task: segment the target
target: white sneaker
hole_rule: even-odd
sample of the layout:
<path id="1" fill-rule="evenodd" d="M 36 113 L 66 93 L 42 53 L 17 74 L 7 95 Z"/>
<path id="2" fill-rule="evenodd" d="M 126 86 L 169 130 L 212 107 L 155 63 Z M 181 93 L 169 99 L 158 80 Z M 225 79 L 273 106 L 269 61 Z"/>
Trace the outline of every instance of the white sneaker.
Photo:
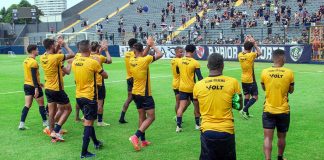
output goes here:
<path id="1" fill-rule="evenodd" d="M 195 129 L 198 130 L 200 130 L 200 126 L 196 125 L 195 124 Z"/>
<path id="2" fill-rule="evenodd" d="M 21 130 L 29 129 L 25 126 L 25 123 L 24 122 L 20 122 L 18 129 Z"/>
<path id="3" fill-rule="evenodd" d="M 63 136 L 59 133 L 52 132 L 51 135 L 51 137 L 57 141 L 64 141 L 64 140 Z"/>
<path id="4" fill-rule="evenodd" d="M 243 118 L 247 120 L 249 119 L 249 117 L 246 112 L 243 111 L 243 109 L 239 112 Z"/>
<path id="5" fill-rule="evenodd" d="M 176 133 L 182 132 L 182 128 L 181 128 L 177 126 L 176 131 Z"/>
<path id="6" fill-rule="evenodd" d="M 106 126 L 110 126 L 110 124 L 103 122 L 97 122 L 97 126 L 105 127 Z"/>
<path id="7" fill-rule="evenodd" d="M 48 121 L 49 120 L 45 120 L 44 122 L 43 120 L 43 125 L 44 127 L 48 127 L 49 126 Z"/>

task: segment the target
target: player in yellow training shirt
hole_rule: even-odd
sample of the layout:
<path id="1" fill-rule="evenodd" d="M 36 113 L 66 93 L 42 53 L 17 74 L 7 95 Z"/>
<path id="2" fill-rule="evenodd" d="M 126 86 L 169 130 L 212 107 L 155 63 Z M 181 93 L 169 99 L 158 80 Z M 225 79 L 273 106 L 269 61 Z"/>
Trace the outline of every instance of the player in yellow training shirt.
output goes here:
<path id="1" fill-rule="evenodd" d="M 49 119 L 49 132 L 45 127 L 44 131 L 51 136 L 53 141 L 64 141 L 64 140 L 60 133 L 61 128 L 67 119 L 71 112 L 71 106 L 67 95 L 64 90 L 63 79 L 63 72 L 61 71 L 62 61 L 70 59 L 74 57 L 74 53 L 73 52 L 64 41 L 62 37 L 57 38 L 57 44 L 55 44 L 55 40 L 51 39 L 45 39 L 43 42 L 44 48 L 45 46 L 46 51 L 40 58 L 41 65 L 44 71 L 45 79 L 45 94 L 47 98 L 48 105 Z M 66 55 L 62 54 L 58 54 L 57 52 L 62 46 L 70 53 Z M 57 106 L 64 110 L 62 114 L 55 116 Z M 54 117 L 59 117 L 57 124 L 54 129 Z"/>
<path id="2" fill-rule="evenodd" d="M 88 147 L 90 140 L 90 136 L 93 141 L 95 148 L 99 149 L 103 147 L 103 143 L 96 138 L 95 130 L 93 126 L 94 121 L 97 117 L 98 104 L 97 103 L 97 87 L 96 83 L 98 74 L 104 79 L 108 79 L 108 74 L 104 71 L 98 61 L 90 57 L 90 42 L 87 40 L 82 40 L 79 45 L 81 56 L 73 61 L 72 68 L 73 73 L 74 71 L 74 75 L 76 86 L 76 100 L 78 104 L 84 115 L 84 123 L 83 142 L 82 147 L 81 158 L 87 158 L 96 156 L 88 151 Z"/>
<path id="3" fill-rule="evenodd" d="M 131 72 L 133 77 L 134 81 L 132 92 L 134 101 L 137 107 L 139 115 L 139 125 L 138 129 L 135 134 L 129 138 L 135 150 L 138 151 L 141 149 L 139 145 L 139 138 L 141 138 L 141 147 L 145 147 L 151 143 L 145 139 L 145 132 L 155 119 L 155 105 L 154 100 L 151 93 L 150 76 L 149 65 L 153 62 L 159 59 L 163 56 L 157 48 L 154 43 L 152 37 L 148 38 L 151 39 L 149 43 L 147 43 L 149 48 L 153 48 L 155 52 L 155 55 L 144 55 L 143 50 L 143 46 L 140 42 L 133 45 L 135 56 L 130 59 Z"/>
<path id="4" fill-rule="evenodd" d="M 130 59 L 134 57 L 135 57 L 135 55 L 133 45 L 137 43 L 138 42 L 137 39 L 133 38 L 131 38 L 128 42 L 128 44 L 130 48 L 130 50 L 125 53 L 125 58 L 124 58 L 126 69 L 126 76 L 127 86 L 128 96 L 125 102 L 124 102 L 120 117 L 119 122 L 120 124 L 124 124 L 128 122 L 125 119 L 125 115 L 130 103 L 131 103 L 133 99 L 132 94 L 133 81 L 133 77 L 130 68 Z M 149 46 L 144 49 L 143 55 L 146 56 L 149 50 Z M 153 42 L 152 38 L 148 38 L 147 43 L 149 45 L 151 45 Z"/>
<path id="5" fill-rule="evenodd" d="M 190 101 L 193 101 L 193 90 L 195 83 L 196 79 L 195 78 L 195 74 L 197 75 L 198 79 L 199 80 L 204 79 L 203 78 L 200 71 L 200 66 L 199 62 L 194 59 L 194 54 L 196 50 L 196 46 L 191 44 L 185 47 L 186 55 L 185 57 L 181 58 L 178 62 L 178 66 L 180 74 L 179 95 L 180 102 L 179 107 L 177 111 L 177 125 L 176 132 L 181 132 L 182 130 L 182 117 L 184 112 L 187 108 L 190 103 Z M 199 123 L 200 115 L 198 110 L 198 106 L 194 105 L 195 127 L 198 131 L 199 127 Z"/>
<path id="6" fill-rule="evenodd" d="M 286 144 L 286 133 L 288 132 L 290 121 L 290 107 L 288 103 L 288 93 L 292 94 L 294 91 L 294 76 L 293 72 L 289 69 L 283 67 L 285 63 L 285 51 L 279 49 L 272 52 L 272 58 L 274 63 L 273 67 L 268 68 L 263 70 L 261 76 L 261 83 L 262 87 L 265 92 L 265 100 L 263 114 L 262 118 L 264 131 L 264 152 L 266 160 L 271 160 L 272 142 L 273 136 L 275 128 L 277 128 L 278 144 L 278 160 L 283 160 L 283 155 Z"/>
<path id="7" fill-rule="evenodd" d="M 174 57 L 171 61 L 171 66 L 173 77 L 172 84 L 173 90 L 175 94 L 176 101 L 175 110 L 176 115 L 178 110 L 180 101 L 179 98 L 179 91 L 180 77 L 179 73 L 178 62 L 181 58 L 183 55 L 184 49 L 181 47 L 176 47 L 175 50 L 175 59 Z"/>
<path id="8" fill-rule="evenodd" d="M 254 66 L 254 62 L 257 57 L 261 56 L 261 51 L 257 44 L 253 38 L 252 36 L 248 35 L 244 43 L 244 51 L 239 53 L 238 58 L 239 61 L 241 66 L 242 72 L 241 79 L 242 83 L 242 87 L 245 98 L 244 101 L 244 106 L 243 110 L 240 111 L 241 115 L 246 119 L 247 119 L 253 116 L 249 114 L 249 108 L 257 101 L 258 97 L 258 89 L 257 84 L 255 79 Z M 253 46 L 256 50 L 256 52 L 252 52 Z"/>
<path id="9" fill-rule="evenodd" d="M 39 67 L 37 62 L 35 59 L 37 55 L 38 57 L 38 49 L 36 45 L 30 45 L 27 47 L 28 57 L 24 60 L 23 64 L 24 70 L 24 83 L 25 101 L 25 105 L 22 111 L 20 123 L 18 129 L 22 130 L 26 129 L 25 122 L 28 112 L 32 105 L 33 99 L 34 98 L 38 104 L 39 106 L 39 112 L 42 118 L 43 122 L 43 126 L 48 126 L 48 125 L 45 108 L 44 105 L 44 100 L 43 95 L 42 86 L 40 82 L 39 71 Z"/>
<path id="10" fill-rule="evenodd" d="M 95 58 L 93 59 L 99 60 L 99 63 L 102 68 L 103 63 L 107 64 L 111 64 L 112 62 L 112 60 L 108 50 L 108 45 L 106 40 L 103 40 L 100 45 L 98 42 L 92 42 L 91 45 L 91 53 L 90 57 Z M 96 82 L 98 93 L 98 117 L 97 126 L 106 126 L 110 125 L 110 124 L 103 122 L 103 111 L 106 94 L 106 90 L 104 80 L 98 73 L 96 77 L 97 78 Z M 101 55 L 101 54 L 103 50 L 106 56 Z"/>
<path id="11" fill-rule="evenodd" d="M 240 98 L 240 107 L 235 109 L 241 109 L 243 105 L 242 102 L 242 97 L 239 84 L 237 80 L 233 78 L 223 75 L 224 64 L 223 55 L 216 53 L 214 53 L 208 56 L 208 62 L 207 66 L 209 70 L 209 76 L 198 82 L 196 84 L 193 91 L 194 103 L 198 104 L 202 120 L 200 128 L 201 130 L 201 152 L 200 159 L 212 159 L 235 160 L 236 158 L 235 146 L 234 125 L 234 119 L 232 111 L 233 107 L 232 106 L 232 99 L 236 93 Z"/>

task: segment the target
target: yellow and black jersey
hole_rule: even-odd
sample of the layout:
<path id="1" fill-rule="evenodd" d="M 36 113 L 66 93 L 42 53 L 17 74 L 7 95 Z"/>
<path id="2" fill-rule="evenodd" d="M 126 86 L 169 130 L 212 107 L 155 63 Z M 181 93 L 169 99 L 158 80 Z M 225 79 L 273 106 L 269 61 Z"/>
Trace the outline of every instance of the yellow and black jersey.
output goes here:
<path id="1" fill-rule="evenodd" d="M 264 105 L 264 112 L 268 112 L 274 114 L 290 113 L 290 110 L 288 102 L 288 94 L 290 86 L 294 86 L 294 76 L 293 72 L 289 69 L 282 67 L 278 68 L 272 67 L 265 69 L 262 71 L 261 78 L 261 84 L 264 85 L 265 89 L 265 93 L 266 97 Z"/>
<path id="2" fill-rule="evenodd" d="M 125 59 L 126 73 L 127 71 L 126 79 L 128 79 L 132 77 L 132 74 L 130 68 L 130 59 L 134 57 L 135 57 L 135 55 L 134 51 L 129 51 L 125 53 L 125 57 L 124 61 Z"/>
<path id="3" fill-rule="evenodd" d="M 150 55 L 143 57 L 134 57 L 130 58 L 129 65 L 130 63 L 130 70 L 132 74 L 134 82 L 133 85 L 132 94 L 143 96 L 151 96 L 150 74 L 149 68 L 150 62 L 151 64 L 154 60 L 154 57 Z"/>
<path id="4" fill-rule="evenodd" d="M 200 65 L 198 61 L 192 58 L 186 57 L 184 57 L 179 60 L 178 61 L 178 66 L 180 74 L 180 80 L 179 87 L 179 91 L 188 93 L 192 93 L 193 92 L 193 88 L 195 84 L 195 73 L 196 69 L 200 69 Z"/>
<path id="5" fill-rule="evenodd" d="M 94 59 L 99 61 L 100 66 L 103 68 L 103 65 L 101 64 L 106 63 L 107 63 L 107 58 L 105 56 L 97 54 L 91 54 L 90 57 Z M 97 79 L 96 81 L 97 85 L 102 86 L 104 85 L 104 80 L 100 74 L 99 73 L 96 77 Z"/>
<path id="6" fill-rule="evenodd" d="M 44 54 L 40 56 L 40 62 L 42 67 L 44 71 L 45 79 L 45 84 L 44 88 L 47 89 L 55 91 L 59 91 L 64 90 L 63 77 L 62 67 L 62 63 L 65 59 L 65 55 L 63 54 L 52 54 L 44 53 Z"/>
<path id="7" fill-rule="evenodd" d="M 80 57 L 76 59 L 75 59 L 72 64 L 72 70 L 74 73 L 75 80 L 76 86 L 76 98 L 86 98 L 90 100 L 97 100 L 97 89 L 96 78 L 97 74 L 101 74 L 103 71 L 102 67 L 100 65 L 97 61 L 90 57 Z"/>
<path id="8" fill-rule="evenodd" d="M 209 130 L 213 131 L 222 132 L 226 132 L 234 135 L 234 122 L 232 110 L 232 99 L 235 94 L 241 94 L 240 86 L 237 80 L 233 78 L 225 76 L 216 76 L 214 77 L 208 77 L 196 83 L 193 91 L 193 95 L 194 99 L 198 100 L 201 117 L 202 118 L 201 127 L 202 132 Z"/>
<path id="9" fill-rule="evenodd" d="M 171 66 L 173 77 L 172 85 L 173 89 L 179 89 L 180 77 L 178 65 L 178 60 L 179 62 L 180 58 L 173 58 L 171 61 Z"/>
<path id="10" fill-rule="evenodd" d="M 254 61 L 257 57 L 257 53 L 253 52 L 248 53 L 240 52 L 238 56 L 238 59 L 240 63 L 242 71 L 241 78 L 242 83 L 253 83 L 255 82 L 254 65 Z"/>
<path id="11" fill-rule="evenodd" d="M 39 68 L 37 61 L 33 58 L 28 57 L 28 58 L 25 59 L 23 63 L 24 73 L 24 84 L 31 85 L 29 86 L 39 87 L 40 85 Z"/>

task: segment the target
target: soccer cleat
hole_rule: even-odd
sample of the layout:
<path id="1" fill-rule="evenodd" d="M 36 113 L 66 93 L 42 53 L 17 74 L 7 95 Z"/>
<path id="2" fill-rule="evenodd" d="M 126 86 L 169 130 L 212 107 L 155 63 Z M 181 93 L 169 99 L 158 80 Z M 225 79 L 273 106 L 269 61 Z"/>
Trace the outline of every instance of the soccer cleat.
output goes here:
<path id="1" fill-rule="evenodd" d="M 135 135 L 134 135 L 130 137 L 129 140 L 132 144 L 134 148 L 136 151 L 140 151 L 142 149 L 140 149 L 138 137 Z"/>
<path id="2" fill-rule="evenodd" d="M 44 121 L 43 122 L 43 127 L 45 127 L 49 126 L 48 121 L 46 120 Z"/>
<path id="3" fill-rule="evenodd" d="M 97 126 L 101 127 L 110 126 L 110 124 L 103 122 L 97 122 Z"/>
<path id="4" fill-rule="evenodd" d="M 121 124 L 129 123 L 127 121 L 123 120 L 120 119 L 119 122 Z"/>
<path id="5" fill-rule="evenodd" d="M 102 142 L 98 140 L 98 144 L 94 144 L 94 148 L 98 150 L 102 148 L 103 148 L 103 142 Z"/>
<path id="6" fill-rule="evenodd" d="M 29 128 L 25 126 L 24 122 L 20 122 L 18 129 L 20 130 L 24 130 L 29 129 Z"/>
<path id="7" fill-rule="evenodd" d="M 142 141 L 141 143 L 141 147 L 146 147 L 150 145 L 151 143 L 151 142 L 144 140 L 146 141 Z"/>
<path id="8" fill-rule="evenodd" d="M 182 128 L 181 128 L 178 126 L 177 125 L 176 132 L 177 133 L 182 132 Z"/>
<path id="9" fill-rule="evenodd" d="M 249 117 L 246 112 L 245 112 L 242 110 L 239 112 L 243 118 L 247 120 L 248 118 L 249 120 Z"/>
<path id="10" fill-rule="evenodd" d="M 64 139 L 61 134 L 53 132 L 52 132 L 50 136 L 52 137 L 52 142 L 64 142 Z"/>
<path id="11" fill-rule="evenodd" d="M 49 136 L 51 135 L 51 133 L 49 129 L 49 127 L 45 127 L 43 130 L 44 133 Z"/>
<path id="12" fill-rule="evenodd" d="M 80 156 L 82 157 L 79 158 L 83 159 L 84 158 L 89 158 L 97 156 L 96 155 L 92 153 L 88 152 L 85 154 Z"/>
<path id="13" fill-rule="evenodd" d="M 195 126 L 195 130 L 200 130 L 200 126 L 196 125 Z"/>

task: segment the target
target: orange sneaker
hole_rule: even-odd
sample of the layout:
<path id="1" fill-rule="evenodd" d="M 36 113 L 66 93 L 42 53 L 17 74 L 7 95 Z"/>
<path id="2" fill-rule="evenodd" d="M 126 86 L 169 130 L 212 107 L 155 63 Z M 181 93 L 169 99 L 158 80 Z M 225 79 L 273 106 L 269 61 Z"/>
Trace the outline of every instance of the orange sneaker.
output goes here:
<path id="1" fill-rule="evenodd" d="M 140 151 L 139 141 L 137 136 L 135 135 L 134 135 L 130 137 L 129 140 L 132 144 L 134 148 L 136 151 Z"/>
<path id="2" fill-rule="evenodd" d="M 44 133 L 49 136 L 51 135 L 51 133 L 48 127 L 45 127 L 43 130 Z"/>
<path id="3" fill-rule="evenodd" d="M 142 141 L 141 143 L 141 147 L 146 147 L 150 145 L 151 143 L 151 142 L 144 140 L 146 141 Z"/>

